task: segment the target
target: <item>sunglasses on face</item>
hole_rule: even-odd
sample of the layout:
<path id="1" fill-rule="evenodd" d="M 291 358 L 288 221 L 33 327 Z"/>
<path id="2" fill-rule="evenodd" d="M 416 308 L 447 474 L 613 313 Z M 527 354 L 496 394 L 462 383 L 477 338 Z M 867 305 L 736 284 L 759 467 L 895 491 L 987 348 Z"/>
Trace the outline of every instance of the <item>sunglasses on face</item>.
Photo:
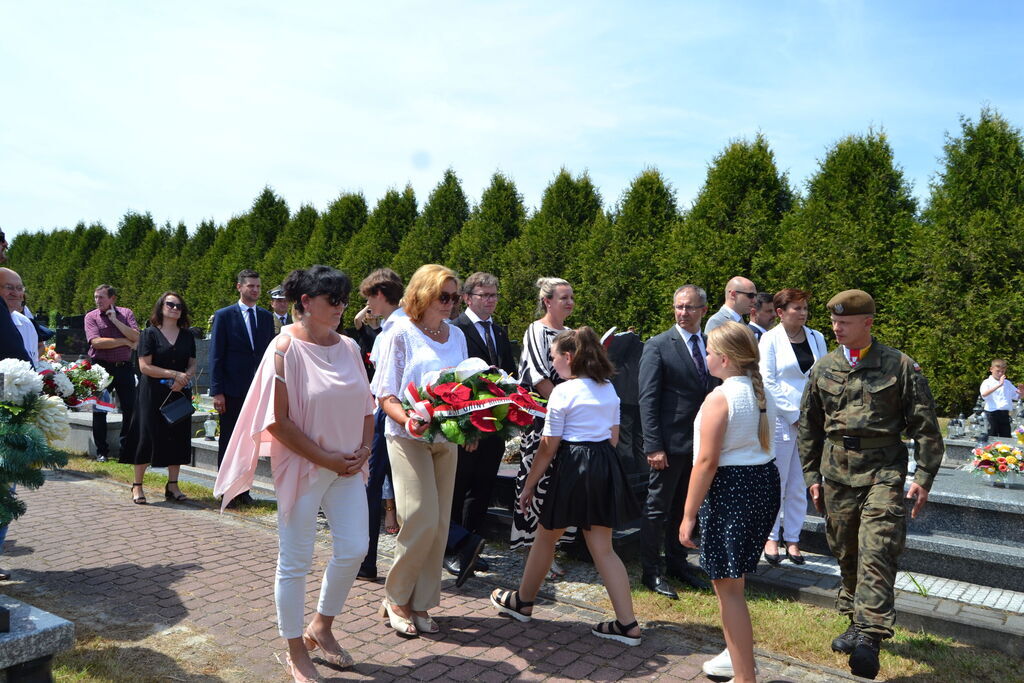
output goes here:
<path id="1" fill-rule="evenodd" d="M 455 303 L 459 298 L 459 293 L 451 293 L 443 292 L 438 295 L 438 300 L 441 304 L 446 305 L 450 303 Z"/>
<path id="2" fill-rule="evenodd" d="M 172 309 L 179 310 L 183 308 L 183 304 L 176 302 L 169 301 L 165 301 L 164 306 Z"/>

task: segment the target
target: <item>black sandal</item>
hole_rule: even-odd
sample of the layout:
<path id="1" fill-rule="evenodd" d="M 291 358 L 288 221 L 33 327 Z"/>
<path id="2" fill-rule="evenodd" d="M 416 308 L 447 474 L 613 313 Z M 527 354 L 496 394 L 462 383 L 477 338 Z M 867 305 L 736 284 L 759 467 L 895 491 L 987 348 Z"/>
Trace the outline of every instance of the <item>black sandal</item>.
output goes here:
<path id="1" fill-rule="evenodd" d="M 641 643 L 641 636 L 631 636 L 627 635 L 629 631 L 638 627 L 637 620 L 625 625 L 620 623 L 617 619 L 612 621 L 599 623 L 592 628 L 592 632 L 595 636 L 616 641 L 631 646 L 639 646 Z"/>
<path id="2" fill-rule="evenodd" d="M 496 589 L 491 593 L 490 600 L 491 604 L 497 609 L 499 613 L 508 615 L 522 622 L 529 622 L 532 618 L 532 614 L 525 614 L 521 610 L 525 608 L 532 608 L 535 603 L 521 600 L 517 591 L 512 591 L 500 589 Z"/>
<path id="3" fill-rule="evenodd" d="M 147 503 L 146 497 L 145 497 L 142 483 L 133 483 L 132 487 L 132 491 L 133 495 L 132 497 L 133 503 L 140 505 L 146 505 Z M 138 497 L 134 496 L 134 487 L 138 487 L 142 493 Z"/>
<path id="4" fill-rule="evenodd" d="M 176 495 L 170 491 L 169 486 L 171 484 L 178 484 L 177 480 L 173 481 L 168 481 L 165 487 L 165 499 L 176 502 L 180 502 L 188 500 L 187 496 L 179 490 L 178 494 Z"/>

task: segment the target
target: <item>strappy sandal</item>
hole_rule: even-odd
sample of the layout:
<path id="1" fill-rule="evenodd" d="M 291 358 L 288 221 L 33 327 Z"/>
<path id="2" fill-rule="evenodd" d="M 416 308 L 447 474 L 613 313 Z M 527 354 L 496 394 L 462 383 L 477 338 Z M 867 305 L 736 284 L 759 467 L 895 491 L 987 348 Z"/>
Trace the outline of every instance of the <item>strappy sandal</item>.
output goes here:
<path id="1" fill-rule="evenodd" d="M 311 652 L 320 649 L 322 653 L 318 656 L 336 668 L 345 669 L 353 666 L 355 662 L 353 658 L 348 652 L 341 648 L 340 652 L 329 652 L 325 647 L 321 645 L 307 627 L 302 636 L 306 649 Z"/>
<path id="2" fill-rule="evenodd" d="M 592 634 L 600 638 L 614 640 L 629 646 L 639 646 L 641 643 L 641 636 L 630 636 L 626 634 L 630 631 L 638 626 L 637 620 L 625 625 L 620 623 L 617 619 L 612 621 L 599 623 L 592 628 Z"/>
<path id="3" fill-rule="evenodd" d="M 274 656 L 277 661 L 284 666 L 294 683 L 320 683 L 324 680 L 318 672 L 315 677 L 311 678 L 300 673 L 292 661 L 289 654 L 285 653 L 283 658 L 275 651 Z"/>
<path id="4" fill-rule="evenodd" d="M 395 631 L 400 635 L 409 638 L 415 638 L 420 635 L 413 621 L 400 615 L 393 611 L 391 606 L 385 598 L 382 602 L 379 612 L 379 616 L 384 618 Z"/>
<path id="5" fill-rule="evenodd" d="M 490 602 L 497 609 L 499 613 L 507 615 L 521 622 L 529 622 L 532 618 L 532 614 L 527 614 L 521 611 L 525 608 L 532 608 L 535 602 L 529 602 L 520 599 L 518 591 L 512 591 L 500 589 L 495 589 L 490 596 Z"/>
<path id="6" fill-rule="evenodd" d="M 142 483 L 133 483 L 132 488 L 132 499 L 133 503 L 140 505 L 146 505 L 147 501 L 144 492 Z M 138 487 L 141 492 L 139 496 L 134 496 L 135 487 Z"/>
<path id="7" fill-rule="evenodd" d="M 169 480 L 165 488 L 165 499 L 170 501 L 181 502 L 188 500 L 187 496 L 179 490 L 177 495 L 170 491 L 169 486 L 171 484 L 178 484 L 177 480 L 173 481 Z"/>
<path id="8" fill-rule="evenodd" d="M 437 633 L 441 630 L 438 625 L 429 615 L 421 616 L 414 614 L 413 617 L 413 622 L 418 632 L 424 634 L 433 634 Z"/>
<path id="9" fill-rule="evenodd" d="M 387 535 L 397 535 L 400 530 L 400 526 L 396 523 L 392 525 L 385 525 L 384 530 Z M 396 512 L 396 507 L 394 503 L 389 504 L 385 503 L 384 507 L 385 513 L 390 512 Z"/>
<path id="10" fill-rule="evenodd" d="M 564 568 L 553 560 L 551 566 L 547 575 L 547 580 L 552 581 L 560 579 L 564 577 L 566 572 Z"/>

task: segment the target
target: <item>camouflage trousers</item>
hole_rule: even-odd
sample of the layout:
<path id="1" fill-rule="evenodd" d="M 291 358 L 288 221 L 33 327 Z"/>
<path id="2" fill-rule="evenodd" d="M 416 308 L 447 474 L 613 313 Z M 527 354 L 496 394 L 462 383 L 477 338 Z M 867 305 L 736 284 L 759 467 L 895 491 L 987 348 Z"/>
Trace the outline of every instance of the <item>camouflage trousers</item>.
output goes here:
<path id="1" fill-rule="evenodd" d="M 906 511 L 902 479 L 894 483 L 879 483 L 862 487 L 851 487 L 826 479 L 823 483 L 828 545 L 838 561 L 841 572 L 841 583 L 836 602 L 839 612 L 849 617 L 862 631 L 883 638 L 891 638 L 895 621 L 894 590 L 898 558 L 904 549 L 906 533 Z"/>

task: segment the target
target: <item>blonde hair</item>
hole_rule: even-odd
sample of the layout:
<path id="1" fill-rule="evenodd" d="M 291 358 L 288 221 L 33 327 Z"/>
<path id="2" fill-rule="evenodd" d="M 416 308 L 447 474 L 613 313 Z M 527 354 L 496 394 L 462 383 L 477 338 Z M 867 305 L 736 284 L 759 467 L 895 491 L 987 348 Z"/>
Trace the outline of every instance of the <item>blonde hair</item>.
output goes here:
<path id="1" fill-rule="evenodd" d="M 759 350 L 753 333 L 749 327 L 733 321 L 729 321 L 709 331 L 707 344 L 709 348 L 728 357 L 734 365 L 750 378 L 760 413 L 758 431 L 758 437 L 762 450 L 770 452 L 771 440 L 766 409 L 766 397 L 762 379 L 759 369 Z"/>
<path id="2" fill-rule="evenodd" d="M 435 264 L 426 264 L 416 270 L 409 282 L 402 301 L 403 309 L 412 320 L 418 322 L 426 311 L 429 305 L 438 298 L 445 283 L 450 280 L 455 281 L 458 292 L 459 283 L 457 275 L 454 271 L 447 267 Z"/>
<path id="3" fill-rule="evenodd" d="M 542 317 L 547 313 L 547 308 L 544 303 L 544 300 L 549 300 L 553 297 L 558 286 L 565 286 L 572 287 L 570 283 L 564 279 L 551 277 L 541 277 L 534 283 L 538 290 L 538 295 L 537 316 Z"/>

